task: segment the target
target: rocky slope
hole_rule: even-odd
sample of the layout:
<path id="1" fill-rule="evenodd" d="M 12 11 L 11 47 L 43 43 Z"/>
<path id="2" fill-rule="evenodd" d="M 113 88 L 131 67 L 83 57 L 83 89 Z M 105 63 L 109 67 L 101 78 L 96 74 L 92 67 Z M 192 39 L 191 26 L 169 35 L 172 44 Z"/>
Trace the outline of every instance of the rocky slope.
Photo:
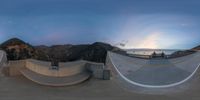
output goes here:
<path id="1" fill-rule="evenodd" d="M 199 46 L 192 48 L 192 50 L 200 50 L 200 44 Z"/>
<path id="2" fill-rule="evenodd" d="M 184 56 L 189 55 L 195 53 L 195 51 L 191 50 L 186 50 L 184 51 L 177 51 L 171 54 L 170 57 L 171 58 L 181 57 Z"/>
<path id="3" fill-rule="evenodd" d="M 6 51 L 7 52 L 7 56 L 9 60 L 17 60 L 30 58 L 34 55 L 34 51 L 35 51 L 33 46 L 29 45 L 29 44 L 24 42 L 24 41 L 21 40 L 16 38 L 11 38 L 13 39 L 10 39 L 6 41 L 0 45 L 0 48 Z"/>
<path id="4" fill-rule="evenodd" d="M 56 59 L 62 62 L 70 61 L 81 60 L 79 59 L 85 60 L 97 62 L 105 62 L 107 53 L 107 51 L 121 52 L 125 52 L 121 50 L 108 44 L 99 42 L 95 42 L 97 43 L 82 45 L 55 45 L 50 47 L 44 46 L 36 46 L 35 48 L 37 53 L 35 55 L 36 58 L 35 59 L 45 60 L 49 60 Z M 44 56 L 45 55 L 47 56 Z M 41 58 L 38 58 L 39 57 Z M 49 58 L 46 58 L 47 57 Z"/>
<path id="5" fill-rule="evenodd" d="M 35 59 L 42 60 L 46 61 L 57 60 L 61 62 L 73 61 L 77 60 L 81 60 L 81 59 L 95 62 L 99 62 L 104 63 L 106 59 L 107 51 L 112 51 L 122 53 L 126 53 L 118 48 L 117 48 L 105 43 L 97 42 L 92 44 L 78 45 L 69 45 L 71 44 L 65 45 L 54 45 L 49 47 L 49 46 L 42 45 L 38 46 L 32 46 L 19 39 L 15 38 L 14 38 L 7 41 L 0 45 L 1 48 L 7 52 L 9 61 L 10 60 L 16 60 L 32 58 Z"/>
<path id="6" fill-rule="evenodd" d="M 200 45 L 198 46 L 197 46 L 191 49 L 187 50 L 174 52 L 174 53 L 170 55 L 170 58 L 174 58 L 188 55 L 194 53 L 198 50 L 200 50 Z"/>

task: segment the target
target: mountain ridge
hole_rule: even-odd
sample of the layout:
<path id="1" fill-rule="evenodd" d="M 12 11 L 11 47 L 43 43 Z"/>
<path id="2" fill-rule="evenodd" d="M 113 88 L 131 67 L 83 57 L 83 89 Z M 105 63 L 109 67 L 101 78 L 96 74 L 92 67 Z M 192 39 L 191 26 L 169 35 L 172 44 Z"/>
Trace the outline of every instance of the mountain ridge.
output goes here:
<path id="1" fill-rule="evenodd" d="M 8 61 L 9 60 L 13 60 L 30 59 L 30 58 L 39 60 L 48 61 L 57 60 L 60 62 L 65 62 L 79 60 L 85 60 L 102 63 L 105 63 L 107 52 L 107 51 L 111 51 L 124 53 L 126 52 L 122 50 L 109 44 L 101 42 L 96 42 L 92 44 L 87 44 L 71 45 L 73 44 L 56 45 L 48 46 L 44 45 L 32 46 L 32 45 L 27 43 L 20 39 L 16 38 L 12 38 L 4 42 L 0 45 L 0 48 L 7 52 Z"/>

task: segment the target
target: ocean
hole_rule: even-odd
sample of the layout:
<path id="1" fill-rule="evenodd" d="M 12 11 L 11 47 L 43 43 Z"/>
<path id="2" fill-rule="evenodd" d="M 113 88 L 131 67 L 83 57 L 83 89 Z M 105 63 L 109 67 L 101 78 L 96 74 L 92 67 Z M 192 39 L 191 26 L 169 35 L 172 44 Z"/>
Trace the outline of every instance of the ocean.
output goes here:
<path id="1" fill-rule="evenodd" d="M 125 51 L 129 54 L 142 55 L 151 55 L 153 52 L 160 53 L 164 52 L 166 55 L 169 55 L 177 51 L 180 51 L 177 49 L 128 49 Z"/>

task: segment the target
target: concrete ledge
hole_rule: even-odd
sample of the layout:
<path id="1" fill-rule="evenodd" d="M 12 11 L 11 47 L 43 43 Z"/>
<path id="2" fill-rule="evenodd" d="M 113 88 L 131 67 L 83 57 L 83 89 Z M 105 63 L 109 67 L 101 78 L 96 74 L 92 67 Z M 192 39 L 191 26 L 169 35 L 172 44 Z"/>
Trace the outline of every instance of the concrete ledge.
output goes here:
<path id="1" fill-rule="evenodd" d="M 40 74 L 48 76 L 57 77 L 70 76 L 78 74 L 82 72 L 85 72 L 86 70 L 85 66 L 85 62 L 81 61 L 70 62 L 64 63 L 60 63 L 59 70 L 54 70 L 50 69 L 51 65 L 50 66 L 50 62 L 46 62 L 30 59 L 28 60 L 27 60 L 26 64 L 26 68 L 28 68 L 30 70 Z"/>
<path id="2" fill-rule="evenodd" d="M 20 70 L 25 68 L 26 62 L 26 60 L 19 60 L 15 61 L 9 61 L 8 65 L 5 67 L 9 67 L 6 69 L 10 70 L 7 72 L 10 72 L 6 75 L 13 76 L 21 75 L 21 74 Z"/>
<path id="3" fill-rule="evenodd" d="M 6 52 L 2 50 L 0 50 L 0 68 L 4 66 L 7 62 L 7 59 Z"/>
<path id="4" fill-rule="evenodd" d="M 76 75 L 64 77 L 52 77 L 46 76 L 39 74 L 27 69 L 23 69 L 25 70 L 21 70 L 21 73 L 27 78 L 33 81 L 34 82 L 35 82 L 42 85 L 55 86 L 64 86 L 77 84 L 82 82 L 86 80 L 90 77 L 89 73 L 81 73 Z"/>
<path id="5" fill-rule="evenodd" d="M 28 59 L 26 60 L 10 61 L 7 67 L 4 67 L 4 74 L 7 76 L 13 76 L 22 75 L 31 80 L 35 82 L 43 85 L 56 86 L 62 86 L 71 85 L 82 82 L 83 81 L 87 79 L 91 76 L 92 76 L 99 79 L 109 80 L 110 78 L 110 74 L 108 70 L 106 69 L 105 68 L 103 63 L 96 63 L 82 60 L 78 61 L 62 63 L 58 64 L 60 65 L 58 70 L 55 70 L 51 69 L 51 63 L 49 62 L 41 61 L 32 59 Z"/>
<path id="6" fill-rule="evenodd" d="M 86 67 L 88 70 L 88 71 L 92 73 L 93 77 L 100 79 L 106 80 L 110 80 L 111 74 L 110 75 L 110 70 L 106 68 L 105 67 L 103 63 L 99 63 L 89 62 L 87 61 Z"/>

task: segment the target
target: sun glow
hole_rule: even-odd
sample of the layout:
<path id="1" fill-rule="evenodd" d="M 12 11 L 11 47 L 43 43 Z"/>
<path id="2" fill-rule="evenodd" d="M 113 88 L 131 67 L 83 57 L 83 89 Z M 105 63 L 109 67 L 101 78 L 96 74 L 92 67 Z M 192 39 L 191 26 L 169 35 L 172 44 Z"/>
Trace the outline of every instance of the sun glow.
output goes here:
<path id="1" fill-rule="evenodd" d="M 156 33 L 158 32 L 154 33 L 153 33 L 148 36 L 145 38 L 143 38 L 145 39 L 140 41 L 140 43 L 135 47 L 140 48 L 144 48 L 155 49 L 159 48 L 159 43 L 158 45 L 159 41 L 158 42 L 160 35 L 160 33 Z"/>

